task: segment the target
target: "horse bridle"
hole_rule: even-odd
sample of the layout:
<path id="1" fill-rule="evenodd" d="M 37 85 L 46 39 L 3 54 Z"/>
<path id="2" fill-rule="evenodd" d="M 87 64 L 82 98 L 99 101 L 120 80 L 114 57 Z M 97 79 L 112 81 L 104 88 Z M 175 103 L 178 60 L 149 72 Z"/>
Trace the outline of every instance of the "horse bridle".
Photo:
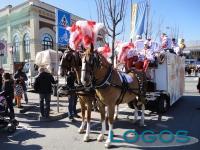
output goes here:
<path id="1" fill-rule="evenodd" d="M 85 54 L 83 58 L 83 59 L 87 66 L 89 65 L 89 69 L 81 69 L 81 71 L 85 71 L 90 74 L 91 78 L 90 77 L 89 86 L 88 84 L 87 88 L 97 89 L 100 88 L 104 88 L 105 86 L 110 85 L 110 82 L 113 70 L 111 65 L 107 66 L 104 66 L 108 69 L 107 73 L 104 78 L 100 83 L 97 83 L 97 80 L 94 74 L 95 69 L 100 69 L 100 68 L 102 64 L 101 63 L 101 57 L 99 53 L 98 52 L 94 52 L 91 54 Z"/>
<path id="2" fill-rule="evenodd" d="M 80 53 L 73 50 L 68 50 L 70 51 L 65 51 L 64 56 L 63 54 L 61 67 L 65 73 L 68 71 L 70 71 L 73 66 L 72 62 L 73 64 L 74 62 L 74 66 L 81 67 L 81 58 Z M 63 61 L 65 61 L 65 62 L 63 62 L 62 61 Z M 67 62 L 66 64 L 66 62 L 66 60 Z"/>

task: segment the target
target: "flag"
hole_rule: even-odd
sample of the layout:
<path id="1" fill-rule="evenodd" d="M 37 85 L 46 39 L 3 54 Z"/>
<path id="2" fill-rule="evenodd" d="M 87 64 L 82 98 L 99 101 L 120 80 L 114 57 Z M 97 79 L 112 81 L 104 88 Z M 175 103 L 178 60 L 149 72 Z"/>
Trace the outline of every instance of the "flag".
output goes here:
<path id="1" fill-rule="evenodd" d="M 145 20 L 147 15 L 146 11 L 147 13 L 147 2 L 146 0 L 141 2 L 140 2 L 132 5 L 131 20 L 131 39 L 134 39 L 136 35 L 142 35 L 144 33 L 145 27 Z"/>

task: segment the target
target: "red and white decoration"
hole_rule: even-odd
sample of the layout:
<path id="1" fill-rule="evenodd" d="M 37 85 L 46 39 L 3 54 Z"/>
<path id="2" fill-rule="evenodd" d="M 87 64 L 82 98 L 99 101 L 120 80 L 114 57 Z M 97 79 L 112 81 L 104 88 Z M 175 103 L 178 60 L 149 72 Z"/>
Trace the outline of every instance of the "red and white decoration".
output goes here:
<path id="1" fill-rule="evenodd" d="M 76 23 L 72 25 L 72 27 L 67 28 L 70 32 L 70 38 L 69 43 L 71 48 L 75 50 L 78 49 L 76 48 L 82 44 L 85 47 L 83 48 L 88 48 L 91 44 L 95 45 L 96 43 L 98 34 L 100 30 L 104 28 L 104 25 L 101 23 L 97 23 L 93 21 L 77 21 Z"/>
<path id="2" fill-rule="evenodd" d="M 106 58 L 109 58 L 111 54 L 111 50 L 108 44 L 105 44 L 104 47 L 100 47 L 96 50 L 99 52 Z"/>

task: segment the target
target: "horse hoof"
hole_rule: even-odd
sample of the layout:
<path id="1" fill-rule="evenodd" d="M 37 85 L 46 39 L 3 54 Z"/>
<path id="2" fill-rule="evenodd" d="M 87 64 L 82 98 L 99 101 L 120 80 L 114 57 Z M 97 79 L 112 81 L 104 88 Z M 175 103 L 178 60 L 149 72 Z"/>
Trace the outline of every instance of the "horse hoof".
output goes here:
<path id="1" fill-rule="evenodd" d="M 84 129 L 80 128 L 78 131 L 79 134 L 83 134 L 85 132 Z"/>
<path id="2" fill-rule="evenodd" d="M 110 148 L 111 144 L 111 142 L 110 141 L 106 141 L 105 144 L 105 148 Z"/>
<path id="3" fill-rule="evenodd" d="M 89 135 L 86 134 L 84 137 L 84 142 L 88 142 L 89 140 Z"/>
<path id="4" fill-rule="evenodd" d="M 104 135 L 102 134 L 100 134 L 97 139 L 98 142 L 102 142 L 104 139 Z"/>

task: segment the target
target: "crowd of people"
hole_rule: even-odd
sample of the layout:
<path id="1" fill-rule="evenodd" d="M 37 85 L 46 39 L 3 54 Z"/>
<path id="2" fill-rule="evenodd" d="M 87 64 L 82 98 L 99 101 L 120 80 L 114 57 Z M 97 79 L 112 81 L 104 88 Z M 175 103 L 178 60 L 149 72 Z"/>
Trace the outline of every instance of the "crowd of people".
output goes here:
<path id="1" fill-rule="evenodd" d="M 15 119 L 14 107 L 20 108 L 24 107 L 22 105 L 22 98 L 26 104 L 28 104 L 28 100 L 26 83 L 27 79 L 28 79 L 26 75 L 23 71 L 22 67 L 18 69 L 16 73 L 12 75 L 12 74 L 5 72 L 4 74 L 4 70 L 0 68 L 0 95 L 2 95 L 5 97 L 7 104 L 6 111 L 5 113 L 11 120 Z M 37 76 L 35 77 L 34 88 L 35 92 L 39 94 L 39 95 L 38 99 L 40 103 L 40 118 L 48 118 L 50 113 L 50 106 L 52 90 L 53 89 L 53 85 L 57 84 L 57 82 L 49 71 L 44 67 L 40 67 L 38 70 L 39 72 Z M 75 92 L 70 92 L 68 96 L 69 105 L 68 106 L 68 114 L 70 121 L 74 121 L 74 117 L 79 118 L 76 108 L 77 102 L 77 96 Z M 67 86 L 72 89 L 76 86 L 74 84 L 76 79 L 75 72 L 72 70 L 67 73 Z"/>

